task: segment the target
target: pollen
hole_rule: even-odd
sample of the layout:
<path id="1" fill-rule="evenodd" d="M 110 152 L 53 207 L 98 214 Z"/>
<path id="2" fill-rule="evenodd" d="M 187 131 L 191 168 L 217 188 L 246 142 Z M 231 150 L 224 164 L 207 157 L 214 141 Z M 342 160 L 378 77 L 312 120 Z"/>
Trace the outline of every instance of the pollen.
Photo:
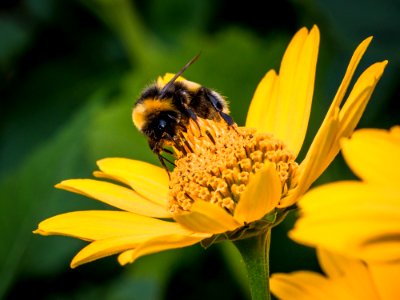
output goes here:
<path id="1" fill-rule="evenodd" d="M 282 183 L 281 199 L 296 185 L 296 173 L 298 166 L 294 156 L 284 143 L 271 134 L 263 133 L 257 133 L 255 130 L 235 125 L 228 126 L 224 121 L 215 121 L 198 118 L 195 121 L 191 120 L 186 132 L 181 132 L 178 147 L 174 148 L 177 158 L 175 162 L 176 167 L 171 174 L 169 202 L 169 211 L 173 214 L 178 214 L 189 210 L 195 201 L 206 201 L 220 206 L 232 215 L 241 195 L 255 174 L 263 168 L 265 162 L 272 163 L 275 167 Z"/>

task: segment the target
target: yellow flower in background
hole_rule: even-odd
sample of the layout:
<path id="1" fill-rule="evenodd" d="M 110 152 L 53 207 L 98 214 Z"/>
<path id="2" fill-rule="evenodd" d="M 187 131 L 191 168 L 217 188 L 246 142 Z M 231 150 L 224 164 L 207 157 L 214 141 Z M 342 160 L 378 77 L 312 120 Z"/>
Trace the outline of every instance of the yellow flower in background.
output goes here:
<path id="1" fill-rule="evenodd" d="M 340 147 L 339 140 L 350 135 L 357 124 L 386 65 L 386 61 L 373 64 L 361 74 L 342 107 L 342 103 L 355 70 L 371 39 L 367 39 L 360 44 L 354 53 L 341 84 L 329 110 L 304 160 L 299 165 L 295 160 L 302 146 L 307 129 L 311 107 L 319 45 L 319 30 L 315 25 L 310 32 L 305 28 L 300 29 L 290 43 L 282 59 L 279 75 L 273 70 L 269 71 L 258 85 L 249 109 L 245 127 L 232 126 L 199 118 L 196 123 L 192 121 L 184 138 L 189 151 L 175 161 L 176 167 L 172 173 L 170 182 L 164 169 L 143 162 L 121 158 L 109 158 L 98 161 L 100 171 L 94 172 L 95 176 L 119 182 L 124 185 L 89 179 L 77 179 L 62 181 L 57 187 L 99 200 L 119 209 L 111 211 L 82 211 L 63 214 L 42 221 L 35 232 L 44 235 L 67 235 L 91 242 L 77 254 L 71 263 L 72 267 L 103 257 L 120 253 L 118 259 L 121 264 L 131 263 L 140 256 L 169 249 L 183 247 L 198 243 L 207 246 L 215 241 L 224 239 L 237 240 L 265 233 L 275 224 L 281 221 L 287 211 L 310 186 L 326 168 L 338 153 Z M 166 76 L 158 81 L 165 84 L 168 80 Z"/>
<path id="2" fill-rule="evenodd" d="M 362 181 L 343 181 L 320 186 L 307 193 L 299 202 L 301 215 L 290 235 L 295 241 L 309 246 L 320 247 L 369 262 L 380 263 L 388 263 L 400 260 L 400 126 L 395 126 L 390 131 L 377 129 L 364 129 L 356 131 L 351 138 L 342 140 L 342 152 L 348 165 Z"/>
<path id="3" fill-rule="evenodd" d="M 309 300 L 357 300 L 361 299 L 366 300 L 393 300 L 398 299 L 400 292 L 400 287 L 398 283 L 400 267 L 399 263 L 395 264 L 371 265 L 359 260 L 332 253 L 319 249 L 317 252 L 318 259 L 324 274 L 308 271 L 299 271 L 286 274 L 279 273 L 273 274 L 270 279 L 271 291 L 278 299 L 286 300 L 301 300 L 305 299 Z"/>

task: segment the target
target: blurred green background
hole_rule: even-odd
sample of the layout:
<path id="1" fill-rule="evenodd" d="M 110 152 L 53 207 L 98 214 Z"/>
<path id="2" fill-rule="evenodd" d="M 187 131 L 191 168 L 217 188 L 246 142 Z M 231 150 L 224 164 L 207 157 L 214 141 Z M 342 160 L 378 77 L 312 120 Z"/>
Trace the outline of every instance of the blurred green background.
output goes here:
<path id="1" fill-rule="evenodd" d="M 398 0 L 335 1 L 323 0 L 266 2 L 251 0 L 238 2 L 225 0 L 152 0 L 148 1 L 108 0 L 59 1 L 45 0 L 2 0 L 0 4 L 0 127 L 0 299 L 20 299 L 25 292 L 33 299 L 248 299 L 247 283 L 237 253 L 228 242 L 216 245 L 204 251 L 199 245 L 144 257 L 132 265 L 120 267 L 113 256 L 71 270 L 68 265 L 73 256 L 86 243 L 65 237 L 40 237 L 31 233 L 40 221 L 52 215 L 73 210 L 107 208 L 95 201 L 53 188 L 54 184 L 64 179 L 91 176 L 96 160 L 106 157 L 121 156 L 159 163 L 131 122 L 132 106 L 143 88 L 164 72 L 176 72 L 192 57 L 201 51 L 201 58 L 185 72 L 185 77 L 217 90 L 228 97 L 234 119 L 240 124 L 244 124 L 247 108 L 257 83 L 269 68 L 278 68 L 284 51 L 293 34 L 301 27 L 317 24 L 321 32 L 321 43 L 311 121 L 305 147 L 309 145 L 335 93 L 354 49 L 366 37 L 374 34 L 374 39 L 363 60 L 357 74 L 373 62 L 389 59 L 389 64 L 358 127 L 388 128 L 399 122 L 400 4 Z M 319 270 L 313 250 L 293 243 L 285 237 L 295 218 L 294 213 L 273 231 L 271 254 L 271 272 L 285 272 L 302 269 Z M 352 177 L 340 156 L 316 184 Z"/>

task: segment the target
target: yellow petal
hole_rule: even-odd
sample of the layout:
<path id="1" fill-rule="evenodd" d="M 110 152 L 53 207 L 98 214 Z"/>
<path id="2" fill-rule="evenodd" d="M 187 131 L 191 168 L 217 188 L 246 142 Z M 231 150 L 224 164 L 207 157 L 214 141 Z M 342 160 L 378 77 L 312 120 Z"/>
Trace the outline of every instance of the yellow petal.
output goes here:
<path id="1" fill-rule="evenodd" d="M 358 123 L 373 92 L 382 75 L 387 64 L 387 61 L 383 61 L 372 65 L 363 72 L 356 82 L 348 98 L 342 108 L 339 115 L 341 128 L 336 140 L 338 144 L 341 137 L 349 137 Z M 337 151 L 334 149 L 330 151 Z"/>
<path id="2" fill-rule="evenodd" d="M 369 261 L 381 262 L 399 260 L 400 254 L 398 250 L 400 246 L 400 190 L 396 188 L 383 187 L 369 184 L 369 185 L 358 182 L 339 182 L 318 187 L 307 193 L 299 202 L 301 210 L 301 215 L 294 228 L 289 235 L 296 241 L 306 245 L 322 247 L 345 255 Z"/>
<path id="3" fill-rule="evenodd" d="M 368 47 L 373 37 L 369 37 L 362 42 L 356 49 L 352 56 L 343 79 L 334 98 L 334 99 L 326 116 L 331 116 L 333 112 L 332 110 L 336 108 L 341 107 L 340 106 L 350 84 L 351 80 L 360 61 Z"/>
<path id="4" fill-rule="evenodd" d="M 322 124 L 316 135 L 312 144 L 307 154 L 305 161 L 309 161 L 308 156 L 316 156 L 315 151 L 325 152 L 329 149 L 321 150 L 321 144 L 330 145 L 334 141 L 332 140 L 326 138 L 327 132 L 331 132 L 332 123 L 339 119 L 339 109 L 345 94 L 348 88 L 355 71 L 360 61 L 372 39 L 372 37 L 369 37 L 362 42 L 357 48 L 353 54 L 345 73 L 344 77 L 333 100 Z M 308 178 L 310 173 L 309 172 L 307 176 Z M 335 136 L 331 136 L 332 139 Z M 328 160 L 326 164 L 329 164 Z"/>
<path id="5" fill-rule="evenodd" d="M 261 132 L 269 132 L 274 134 L 278 138 L 286 142 L 289 148 L 296 156 L 300 150 L 306 133 L 310 112 L 314 86 L 316 64 L 318 55 L 319 41 L 319 30 L 315 25 L 309 33 L 306 28 L 303 28 L 296 33 L 289 45 L 282 60 L 278 79 L 271 70 L 264 78 L 258 87 L 252 101 L 251 107 L 247 119 L 246 126 L 250 127 L 254 127 Z M 263 118 L 260 118 L 260 108 L 264 114 Z"/>
<path id="6" fill-rule="evenodd" d="M 280 201 L 278 207 L 288 207 L 296 203 L 299 197 L 305 193 L 326 167 L 325 164 L 327 163 L 326 154 L 331 147 L 339 127 L 338 110 L 336 110 L 337 114 L 326 120 L 324 128 L 320 129 L 312 145 L 305 158 L 300 165 L 297 172 L 299 175 L 297 187 L 291 191 L 291 193 Z"/>
<path id="7" fill-rule="evenodd" d="M 335 280 L 337 281 L 330 280 L 317 273 L 308 271 L 300 271 L 287 274 L 277 273 L 272 275 L 270 279 L 270 284 L 271 292 L 279 299 L 286 300 L 307 300 L 311 299 L 315 300 L 319 299 L 323 300 L 327 299 L 334 300 L 344 300 L 349 299 L 353 300 L 355 299 L 347 289 L 342 280 Z"/>
<path id="8" fill-rule="evenodd" d="M 331 107 L 329 112 L 317 134 L 305 158 L 301 164 L 302 174 L 299 179 L 297 195 L 304 193 L 311 185 L 323 172 L 329 165 L 338 153 L 340 148 L 340 139 L 344 137 L 349 137 L 358 123 L 376 85 L 382 75 L 387 62 L 377 63 L 369 67 L 360 77 L 357 81 L 343 108 L 339 112 L 339 107 Z"/>
<path id="9" fill-rule="evenodd" d="M 278 95 L 281 106 L 275 115 L 274 121 L 278 122 L 277 129 L 279 133 L 276 136 L 286 142 L 290 150 L 297 156 L 302 146 L 307 129 L 313 95 L 317 60 L 319 47 L 319 29 L 314 25 L 309 34 L 307 36 L 307 31 L 303 32 L 299 31 L 299 37 L 295 36 L 284 56 L 281 65 L 279 76 L 280 77 Z"/>
<path id="10" fill-rule="evenodd" d="M 185 227 L 195 232 L 217 234 L 233 230 L 237 228 L 241 225 L 228 213 L 224 210 L 216 205 L 211 203 L 199 200 L 194 203 L 191 208 L 191 212 L 181 214 L 174 216 L 174 219 Z"/>
<path id="11" fill-rule="evenodd" d="M 169 222 L 138 215 L 132 213 L 119 211 L 76 211 L 55 216 L 45 220 L 40 223 L 37 230 L 33 232 L 43 235 L 64 235 L 90 241 L 124 235 L 136 237 L 137 241 L 142 241 L 161 234 L 168 234 L 173 233 L 186 234 L 191 233 L 176 222 Z"/>
<path id="12" fill-rule="evenodd" d="M 321 248 L 317 248 L 317 255 L 320 267 L 323 271 L 329 278 L 342 277 L 346 272 L 348 265 L 352 263 L 355 260 L 329 251 L 324 250 Z"/>
<path id="13" fill-rule="evenodd" d="M 128 236 L 116 236 L 116 237 L 98 240 L 91 243 L 87 246 L 82 249 L 77 253 L 73 259 L 70 264 L 71 268 L 75 268 L 80 265 L 105 257 L 113 255 L 124 251 L 136 247 L 139 243 L 136 237 Z"/>
<path id="14" fill-rule="evenodd" d="M 166 207 L 169 189 L 169 181 L 167 172 L 163 169 L 145 162 L 122 158 L 107 158 L 98 161 L 97 163 L 102 173 L 96 173 L 94 174 L 100 177 L 105 177 L 120 181 L 130 186 L 141 195 L 162 206 Z"/>
<path id="15" fill-rule="evenodd" d="M 131 189 L 107 182 L 89 179 L 73 179 L 69 180 L 65 180 L 55 186 L 62 189 L 87 196 L 96 199 L 120 209 L 146 216 L 164 218 L 170 217 L 170 215 L 166 209 L 166 208 L 146 199 Z"/>
<path id="16" fill-rule="evenodd" d="M 243 224 L 252 222 L 260 219 L 273 210 L 277 205 L 279 201 L 281 193 L 281 182 L 276 170 L 272 163 L 270 164 L 266 164 L 264 168 L 251 177 L 249 183 L 242 194 L 240 196 L 240 200 L 235 209 L 234 214 L 234 218 L 239 222 Z"/>
<path id="17" fill-rule="evenodd" d="M 394 139 L 398 142 L 400 142 L 400 125 L 396 125 L 389 129 L 391 130 L 389 131 L 392 138 L 393 139 Z"/>
<path id="18" fill-rule="evenodd" d="M 251 128 L 255 128 L 259 132 L 268 132 L 271 126 L 269 124 L 275 116 L 271 113 L 277 110 L 276 106 L 278 105 L 277 96 L 276 98 L 277 86 L 278 78 L 274 70 L 270 70 L 262 79 L 258 85 L 253 96 L 247 115 L 246 123 L 246 127 Z"/>
<path id="19" fill-rule="evenodd" d="M 123 252 L 124 255 L 119 259 L 121 264 L 125 264 L 129 262 L 132 262 L 140 256 L 170 249 L 188 246 L 201 241 L 205 237 L 197 236 L 194 237 L 176 234 L 169 234 L 165 235 L 159 234 L 158 236 L 152 239 L 138 242 L 136 236 L 118 236 L 111 238 L 95 241 L 82 249 L 73 259 L 71 263 L 71 268 L 74 268 L 82 264 L 86 263 L 108 256 Z M 126 255 L 130 253 L 130 258 Z"/>
<path id="20" fill-rule="evenodd" d="M 118 258 L 119 264 L 123 265 L 134 262 L 138 258 L 145 255 L 162 251 L 179 248 L 190 246 L 197 243 L 206 238 L 210 235 L 201 235 L 197 234 L 192 236 L 172 235 L 164 236 L 150 240 L 140 245 L 133 250 L 129 250 L 122 253 Z"/>
<path id="21" fill-rule="evenodd" d="M 380 183 L 378 184 L 397 186 L 400 182 L 400 140 L 393 136 L 389 131 L 376 129 L 365 129 L 356 131 L 351 138 L 342 140 L 342 149 L 345 160 L 355 174 L 367 182 Z"/>
<path id="22" fill-rule="evenodd" d="M 400 264 L 398 261 L 397 263 L 383 264 L 369 264 L 368 267 L 374 282 L 374 284 L 377 288 L 379 295 L 379 299 L 398 299 L 400 292 L 399 278 L 400 276 Z"/>
<path id="23" fill-rule="evenodd" d="M 366 265 L 363 261 L 345 256 L 318 248 L 317 251 L 318 260 L 321 267 L 324 272 L 332 280 L 343 279 L 343 282 L 351 293 L 355 295 L 354 299 L 379 299 L 377 291 L 368 269 Z"/>

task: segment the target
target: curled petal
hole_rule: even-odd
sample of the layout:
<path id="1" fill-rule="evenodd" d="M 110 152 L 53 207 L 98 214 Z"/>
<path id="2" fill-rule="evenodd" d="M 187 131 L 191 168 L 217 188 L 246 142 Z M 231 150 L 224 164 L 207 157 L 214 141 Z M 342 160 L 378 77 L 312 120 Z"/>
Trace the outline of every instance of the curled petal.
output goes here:
<path id="1" fill-rule="evenodd" d="M 281 193 L 281 182 L 276 170 L 272 163 L 265 166 L 265 167 L 250 178 L 250 182 L 244 191 L 240 196 L 240 200 L 236 207 L 234 214 L 234 218 L 239 222 L 243 224 L 252 222 L 260 219 L 275 208 L 279 201 Z"/>
<path id="2" fill-rule="evenodd" d="M 218 206 L 211 203 L 199 200 L 194 203 L 191 208 L 191 212 L 181 214 L 174 216 L 175 220 L 181 224 L 185 227 L 195 232 L 199 232 L 217 234 L 233 230 L 239 227 L 241 224 L 236 221 L 233 217 L 224 210 Z"/>

